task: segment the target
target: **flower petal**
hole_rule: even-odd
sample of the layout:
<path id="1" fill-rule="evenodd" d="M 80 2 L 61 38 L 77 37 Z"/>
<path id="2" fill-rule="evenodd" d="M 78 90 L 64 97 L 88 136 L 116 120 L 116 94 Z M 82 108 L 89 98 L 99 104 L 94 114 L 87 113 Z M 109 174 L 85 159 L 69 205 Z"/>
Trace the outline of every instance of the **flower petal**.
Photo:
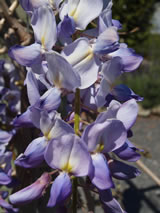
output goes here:
<path id="1" fill-rule="evenodd" d="M 56 88 L 51 88 L 47 90 L 40 98 L 36 103 L 35 106 L 36 108 L 40 108 L 47 111 L 48 112 L 55 110 L 57 110 L 57 109 L 59 106 L 61 102 L 61 96 L 60 98 L 61 92 L 61 91 Z"/>
<path id="2" fill-rule="evenodd" d="M 33 28 L 35 38 L 36 42 L 41 44 L 43 48 L 47 50 L 51 50 L 53 46 L 56 42 L 57 38 L 57 30 L 55 18 L 54 14 L 51 8 L 46 6 L 42 6 L 35 10 L 33 14 L 31 23 Z"/>
<path id="3" fill-rule="evenodd" d="M 4 143 L 4 144 L 9 142 L 12 138 L 13 136 L 12 132 L 8 132 L 0 129 L 0 144 Z"/>
<path id="4" fill-rule="evenodd" d="M 40 44 L 35 43 L 29 46 L 24 47 L 16 45 L 11 48 L 10 49 L 8 53 L 11 58 L 15 60 L 20 64 L 24 66 L 29 66 L 29 67 L 35 64 L 39 64 L 42 61 L 41 48 Z"/>
<path id="5" fill-rule="evenodd" d="M 77 136 L 73 134 L 67 134 L 50 141 L 45 152 L 45 159 L 49 166 L 53 168 L 62 170 L 72 174 L 76 176 L 83 176 L 87 175 L 90 167 L 91 162 L 91 158 L 89 152 L 88 154 L 87 148 L 82 140 Z"/>
<path id="6" fill-rule="evenodd" d="M 72 41 L 71 35 L 72 36 L 74 34 L 75 30 L 75 24 L 72 18 L 67 15 L 66 15 L 63 20 L 63 21 L 60 22 L 58 26 L 58 39 L 59 39 L 61 43 L 65 45 L 71 43 Z"/>
<path id="7" fill-rule="evenodd" d="M 134 162 L 140 159 L 141 155 L 140 154 L 136 152 L 136 147 L 132 146 L 134 147 L 130 147 L 128 143 L 126 142 L 123 146 L 113 152 L 120 158 L 120 159 L 129 161 L 130 162 Z"/>
<path id="8" fill-rule="evenodd" d="M 103 6 L 103 0 L 69 0 L 64 7 L 65 13 L 64 10 L 63 12 L 62 10 L 60 16 L 63 21 L 63 15 L 67 15 L 65 12 L 68 12 L 69 13 L 67 14 L 74 19 L 76 25 L 76 29 L 84 30 L 91 21 L 98 17 L 102 10 Z M 66 11 L 66 7 L 67 5 L 67 11 Z M 92 11 L 92 13 L 89 12 Z M 85 16 L 85 20 L 84 18 Z"/>
<path id="9" fill-rule="evenodd" d="M 122 58 L 123 64 L 123 71 L 126 72 L 130 72 L 136 70 L 140 65 L 143 59 L 143 57 L 139 55 L 137 55 L 133 49 L 129 48 L 127 48 L 127 45 L 122 43 L 121 45 L 120 43 L 120 48 L 116 51 L 109 54 L 113 57 L 114 57 L 118 56 Z"/>
<path id="10" fill-rule="evenodd" d="M 28 12 L 29 11 L 33 11 L 34 9 L 38 9 L 37 8 L 42 6 L 48 4 L 48 0 L 20 0 L 20 3 L 24 10 Z"/>
<path id="11" fill-rule="evenodd" d="M 97 80 L 99 67 L 100 63 L 98 60 L 98 58 L 94 55 L 93 50 L 87 38 L 80 38 L 78 39 L 69 45 L 65 47 L 61 54 L 65 57 L 65 58 L 72 66 L 75 72 L 80 75 L 81 80 L 81 84 L 80 88 L 83 89 L 84 89 L 92 85 Z"/>
<path id="12" fill-rule="evenodd" d="M 132 99 L 128 101 L 123 104 L 122 104 L 117 113 L 117 119 L 123 122 L 124 126 L 125 126 L 126 130 L 129 130 L 134 124 L 136 120 L 138 113 L 138 106 L 135 99 Z"/>
<path id="13" fill-rule="evenodd" d="M 122 180 L 130 179 L 135 178 L 135 177 L 140 175 L 140 171 L 136 168 L 134 167 L 119 161 L 115 160 L 110 160 L 109 163 L 109 168 L 111 173 L 114 178 Z"/>
<path id="14" fill-rule="evenodd" d="M 121 102 L 123 102 L 128 101 L 128 100 L 133 98 L 138 101 L 143 101 L 143 97 L 141 97 L 133 92 L 130 88 L 125 85 L 121 84 L 116 86 L 111 90 L 111 93 L 116 99 L 117 100 Z"/>
<path id="15" fill-rule="evenodd" d="M 103 54 L 107 54 L 115 51 L 119 48 L 119 45 L 118 40 L 119 42 L 119 37 L 117 32 L 117 28 L 115 27 L 108 27 L 110 28 L 106 28 L 104 32 L 103 32 L 99 35 L 93 48 L 95 53 Z"/>
<path id="16" fill-rule="evenodd" d="M 108 111 L 105 111 L 101 113 L 97 116 L 96 121 L 98 123 L 102 123 L 106 121 L 106 119 L 111 119 L 116 118 L 116 116 L 117 112 L 121 105 L 118 101 L 112 100 L 107 110 Z"/>
<path id="17" fill-rule="evenodd" d="M 21 205 L 29 203 L 33 200 L 40 198 L 43 194 L 44 192 L 51 180 L 50 179 L 50 175 L 48 173 L 44 173 L 39 179 L 32 184 L 17 192 L 9 196 L 9 199 L 12 204 L 17 205 Z"/>
<path id="18" fill-rule="evenodd" d="M 71 193 L 72 189 L 72 185 L 70 179 L 70 178 L 67 173 L 63 172 L 54 180 L 54 181 L 52 185 L 50 194 L 50 198 L 47 205 L 48 207 L 52 207 L 56 205 L 56 204 L 60 204 L 64 202 Z"/>
<path id="19" fill-rule="evenodd" d="M 122 67 L 123 67 L 122 64 L 122 59 L 119 57 L 115 57 L 110 60 L 106 62 L 102 65 L 102 69 L 101 71 L 106 81 L 111 85 L 114 83 L 117 78 L 121 75 Z"/>
<path id="20" fill-rule="evenodd" d="M 110 84 L 103 78 L 101 82 L 100 81 L 100 86 L 96 95 L 95 98 L 96 103 L 97 107 L 103 107 L 105 105 L 106 101 L 106 97 L 109 93 L 111 89 Z"/>
<path id="21" fill-rule="evenodd" d="M 104 154 L 93 154 L 92 156 L 91 154 L 93 166 L 94 168 L 93 172 L 90 172 L 89 176 L 91 180 L 92 184 L 94 184 L 97 188 L 102 190 L 111 188 L 112 187 L 113 189 L 114 185 L 111 176 L 106 159 L 105 158 L 103 155 Z"/>
<path id="22" fill-rule="evenodd" d="M 49 138 L 52 138 L 50 139 L 54 138 L 67 134 L 71 133 L 74 134 L 74 129 L 67 123 L 61 119 L 57 118 L 55 121 L 55 122 L 52 128 L 49 133 Z"/>
<path id="23" fill-rule="evenodd" d="M 102 123 L 92 123 L 92 124 L 87 126 L 83 133 L 82 138 L 87 144 L 88 145 L 88 149 L 91 153 L 93 151 L 98 152 L 100 151 L 104 153 L 110 152 L 115 150 L 122 146 L 126 140 L 127 134 L 122 122 L 121 122 L 117 120 L 108 120 Z"/>
<path id="24" fill-rule="evenodd" d="M 26 149 L 24 153 L 25 154 L 20 154 L 15 161 L 15 164 L 22 167 L 27 168 L 33 168 L 37 166 L 38 165 L 43 162 L 44 158 L 44 152 L 47 145 L 47 144 L 44 137 L 41 137 L 34 139 L 29 145 Z"/>
<path id="25" fill-rule="evenodd" d="M 107 0 L 107 1 L 105 0 L 104 4 L 107 4 L 107 6 L 102 12 L 99 17 L 99 27 L 98 25 L 99 29 L 99 34 L 105 31 L 105 29 L 112 26 L 112 5 L 113 5 L 112 1 L 107 2 L 109 1 Z"/>
<path id="26" fill-rule="evenodd" d="M 38 83 L 36 78 L 34 74 L 34 72 L 33 74 L 30 70 L 29 72 L 28 70 L 27 75 L 25 82 L 27 87 L 27 92 L 29 101 L 31 105 L 34 105 L 39 98 L 40 98 L 40 94 L 38 88 Z"/>
<path id="27" fill-rule="evenodd" d="M 80 86 L 80 80 L 79 75 L 74 72 L 71 65 L 65 60 L 66 59 L 56 52 L 49 52 L 45 54 L 47 62 L 48 62 L 48 80 L 58 88 L 64 88 L 70 91 L 74 90 Z M 70 76 L 70 78 L 67 77 Z"/>
<path id="28" fill-rule="evenodd" d="M 1 207 L 7 210 L 7 213 L 12 212 L 10 213 L 17 212 L 18 212 L 18 209 L 16 208 L 12 208 L 14 207 L 3 199 L 2 199 L 0 195 L 0 207 Z"/>
<path id="29" fill-rule="evenodd" d="M 102 202 L 104 206 L 104 209 L 106 213 L 126 213 L 121 207 L 119 203 L 118 204 L 117 200 L 112 197 L 112 195 L 111 190 L 102 190 L 104 191 L 99 190 L 100 198 L 100 199 Z"/>
<path id="30" fill-rule="evenodd" d="M 7 184 L 11 183 L 12 180 L 11 177 L 9 177 L 1 168 L 0 170 L 0 184 L 3 185 L 9 185 Z"/>
<path id="31" fill-rule="evenodd" d="M 17 116 L 13 121 L 13 126 L 16 127 L 25 127 L 23 126 L 28 127 L 33 127 L 33 125 L 30 115 L 31 117 L 31 112 L 29 108 L 22 114 Z"/>

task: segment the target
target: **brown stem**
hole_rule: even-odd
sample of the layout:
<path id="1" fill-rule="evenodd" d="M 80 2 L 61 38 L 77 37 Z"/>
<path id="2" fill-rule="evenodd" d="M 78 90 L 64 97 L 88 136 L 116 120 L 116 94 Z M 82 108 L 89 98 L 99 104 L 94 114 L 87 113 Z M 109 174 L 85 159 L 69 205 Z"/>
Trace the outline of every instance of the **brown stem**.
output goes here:
<path id="1" fill-rule="evenodd" d="M 1 0 L 0 3 L 0 5 L 2 9 L 4 17 L 8 23 L 16 32 L 19 37 L 20 41 L 22 45 L 26 45 L 30 43 L 31 41 L 32 36 L 26 31 L 26 28 L 21 25 L 15 17 L 11 17 L 9 14 L 9 10 L 7 5 L 4 0 Z"/>
<path id="2" fill-rule="evenodd" d="M 97 111 L 92 109 L 85 105 L 81 103 L 81 107 L 86 109 L 91 112 L 94 113 L 98 114 L 98 112 Z"/>
<path id="3" fill-rule="evenodd" d="M 17 7 L 18 7 L 18 0 L 14 0 L 9 8 L 9 15 L 12 15 Z"/>
<path id="4" fill-rule="evenodd" d="M 52 175 L 58 172 L 58 169 L 55 170 L 51 172 L 49 172 L 49 175 Z"/>
<path id="5" fill-rule="evenodd" d="M 151 177 L 153 181 L 159 186 L 160 186 L 160 179 L 146 166 L 142 161 L 138 160 L 136 163 L 149 177 L 150 175 L 150 179 Z"/>
<path id="6" fill-rule="evenodd" d="M 3 27 L 5 22 L 5 18 L 2 18 L 0 21 L 0 31 L 1 31 Z"/>
<path id="7" fill-rule="evenodd" d="M 7 47 L 5 46 L 1 48 L 0 49 L 0 54 L 3 54 L 7 52 Z"/>

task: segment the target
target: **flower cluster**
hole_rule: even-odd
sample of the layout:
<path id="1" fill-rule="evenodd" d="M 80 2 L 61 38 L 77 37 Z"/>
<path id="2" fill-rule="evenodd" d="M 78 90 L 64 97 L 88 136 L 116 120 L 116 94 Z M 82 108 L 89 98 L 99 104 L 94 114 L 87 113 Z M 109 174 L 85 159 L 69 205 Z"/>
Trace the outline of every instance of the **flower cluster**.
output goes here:
<path id="1" fill-rule="evenodd" d="M 11 48 L 9 52 L 10 57 L 25 67 L 27 72 L 25 83 L 27 90 L 28 98 L 30 105 L 25 112 L 14 119 L 13 125 L 17 128 L 34 126 L 40 130 L 41 134 L 29 144 L 24 153 L 20 154 L 15 161 L 15 165 L 27 168 L 33 168 L 39 166 L 44 161 L 53 171 L 45 173 L 31 185 L 9 196 L 10 203 L 17 206 L 28 203 L 43 196 L 47 188 L 52 184 L 50 191 L 50 197 L 47 206 L 50 207 L 60 205 L 64 208 L 67 199 L 72 197 L 73 205 L 75 207 L 76 188 L 81 177 L 86 181 L 86 185 L 90 188 L 95 187 L 107 213 L 122 213 L 124 212 L 117 201 L 112 196 L 111 190 L 114 186 L 113 177 L 122 180 L 133 178 L 140 174 L 138 169 L 123 162 L 118 160 L 118 158 L 131 162 L 137 161 L 140 157 L 136 147 L 127 139 L 132 136 L 131 129 L 136 120 L 138 112 L 137 102 L 143 99 L 125 85 L 114 85 L 117 78 L 126 72 L 130 72 L 136 70 L 142 62 L 142 57 L 136 54 L 133 49 L 128 48 L 126 44 L 119 42 L 118 30 L 122 27 L 119 21 L 112 19 L 112 0 L 54 0 L 53 2 L 48 0 L 20 0 L 21 5 L 30 17 L 32 29 L 34 33 L 35 43 L 25 47 L 17 45 Z M 94 112 L 97 116 L 93 123 L 86 123 L 81 116 L 83 112 Z M 99 114 L 97 110 L 101 107 L 105 110 Z M 65 106 L 65 110 L 61 110 L 61 106 Z M 54 172 L 54 179 L 52 175 Z"/>
<path id="2" fill-rule="evenodd" d="M 8 148 L 9 145 L 11 140 L 16 133 L 16 132 L 15 128 L 12 128 L 13 123 L 13 119 L 19 112 L 20 114 L 20 89 L 17 83 L 19 79 L 18 71 L 17 71 L 12 63 L 4 61 L 5 60 L 0 60 L 0 98 L 1 96 L 0 103 L 0 123 L 1 127 L 0 132 L 0 185 L 4 185 L 8 187 L 14 185 L 14 180 L 12 177 L 12 173 L 13 171 L 11 163 L 13 155 L 13 154 Z M 0 191 L 0 205 L 1 207 L 6 209 L 7 212 L 16 212 L 19 210 L 15 208 L 14 208 L 4 200 L 8 195 L 7 191 Z"/>

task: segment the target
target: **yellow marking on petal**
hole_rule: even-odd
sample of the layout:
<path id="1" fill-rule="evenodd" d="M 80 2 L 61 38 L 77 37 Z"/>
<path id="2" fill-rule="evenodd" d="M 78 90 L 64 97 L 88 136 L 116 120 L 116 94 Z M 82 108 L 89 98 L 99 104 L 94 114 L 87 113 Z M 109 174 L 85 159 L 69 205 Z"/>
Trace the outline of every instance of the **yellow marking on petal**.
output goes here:
<path id="1" fill-rule="evenodd" d="M 0 168 L 5 169 L 6 165 L 6 163 L 4 163 L 0 165 Z"/>
<path id="2" fill-rule="evenodd" d="M 87 55 L 85 59 L 88 61 L 92 59 L 93 57 L 93 51 L 90 50 Z"/>
<path id="3" fill-rule="evenodd" d="M 62 166 L 62 170 L 69 173 L 71 172 L 73 167 L 71 165 L 68 161 L 64 166 L 63 168 Z"/>
<path id="4" fill-rule="evenodd" d="M 46 31 L 45 31 L 42 36 L 41 39 L 42 48 L 45 49 L 45 43 Z M 46 24 L 47 24 L 47 23 L 46 22 Z M 47 27 L 47 26 L 46 25 L 46 27 Z"/>
<path id="5" fill-rule="evenodd" d="M 70 12 L 69 15 L 70 16 L 74 19 L 75 23 L 77 21 L 78 17 L 78 15 L 77 8 L 76 8 Z"/>
<path id="6" fill-rule="evenodd" d="M 43 48 L 45 48 L 45 36 L 43 35 L 41 39 L 41 43 Z"/>
<path id="7" fill-rule="evenodd" d="M 50 4 L 54 4 L 54 0 L 49 0 Z"/>
<path id="8" fill-rule="evenodd" d="M 76 61 L 74 58 L 74 54 L 69 57 L 68 56 L 68 61 L 73 65 L 71 66 L 76 66 L 76 65 L 84 62 L 85 60 L 85 62 L 91 60 L 92 59 L 94 55 L 93 51 L 91 47 L 89 47 L 87 52 L 84 54 L 80 55 L 80 57 L 77 57 Z"/>
<path id="9" fill-rule="evenodd" d="M 49 133 L 51 132 L 45 132 L 44 135 L 47 140 L 51 140 L 52 139 L 50 134 Z"/>
<path id="10" fill-rule="evenodd" d="M 70 16 L 74 17 L 72 16 L 74 16 L 76 12 L 76 8 L 70 12 L 69 15 Z"/>
<path id="11" fill-rule="evenodd" d="M 96 148 L 95 152 L 99 152 L 98 153 L 103 151 L 104 147 L 104 145 L 105 144 L 101 143 L 97 145 Z"/>
<path id="12" fill-rule="evenodd" d="M 60 78 L 60 74 L 57 74 L 55 79 L 53 83 L 57 88 L 61 89 L 62 87 L 62 82 Z"/>

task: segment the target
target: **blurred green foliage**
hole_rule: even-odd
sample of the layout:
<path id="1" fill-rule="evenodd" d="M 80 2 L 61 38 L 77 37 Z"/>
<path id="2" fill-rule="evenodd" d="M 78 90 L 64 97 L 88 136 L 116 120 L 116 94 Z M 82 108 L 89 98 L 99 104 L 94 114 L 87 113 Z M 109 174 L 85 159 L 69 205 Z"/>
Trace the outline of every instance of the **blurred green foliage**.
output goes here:
<path id="1" fill-rule="evenodd" d="M 131 73 L 126 73 L 122 78 L 123 83 L 127 85 L 136 93 L 144 97 L 144 101 L 142 103 L 143 107 L 147 108 L 151 108 L 152 107 L 160 104 L 160 35 L 152 35 L 144 42 L 143 47 L 144 51 L 148 54 L 148 58 L 144 58 L 144 60 L 138 71 L 136 71 Z"/>
<path id="2" fill-rule="evenodd" d="M 125 35 L 121 35 L 121 36 L 128 45 L 133 48 L 138 52 L 142 54 L 144 53 L 141 48 L 141 47 L 150 34 L 150 30 L 152 26 L 151 23 L 151 19 L 153 15 L 155 8 L 155 4 L 158 0 L 148 0 L 150 1 L 142 0 L 113 0 L 113 18 L 118 20 L 123 24 L 123 28 L 122 31 L 127 33 Z M 133 33 L 128 33 L 133 30 L 134 30 L 137 29 L 137 31 Z"/>
<path id="3" fill-rule="evenodd" d="M 144 97 L 144 101 L 142 103 L 143 107 L 148 108 L 155 106 L 160 104 L 160 34 L 151 34 L 151 27 L 152 29 L 151 20 L 153 15 L 156 8 L 155 3 L 160 1 L 154 0 L 147 1 L 145 0 L 113 0 L 113 18 L 119 20 L 122 24 L 123 28 L 121 31 L 127 33 L 120 35 L 121 41 L 127 43 L 129 47 L 131 47 L 136 50 L 136 52 L 140 54 L 144 57 L 144 61 L 138 70 L 134 72 L 124 74 L 120 83 L 124 82 L 123 83 L 127 85 L 136 93 Z M 138 30 L 132 33 L 130 31 L 134 30 L 134 28 Z"/>

